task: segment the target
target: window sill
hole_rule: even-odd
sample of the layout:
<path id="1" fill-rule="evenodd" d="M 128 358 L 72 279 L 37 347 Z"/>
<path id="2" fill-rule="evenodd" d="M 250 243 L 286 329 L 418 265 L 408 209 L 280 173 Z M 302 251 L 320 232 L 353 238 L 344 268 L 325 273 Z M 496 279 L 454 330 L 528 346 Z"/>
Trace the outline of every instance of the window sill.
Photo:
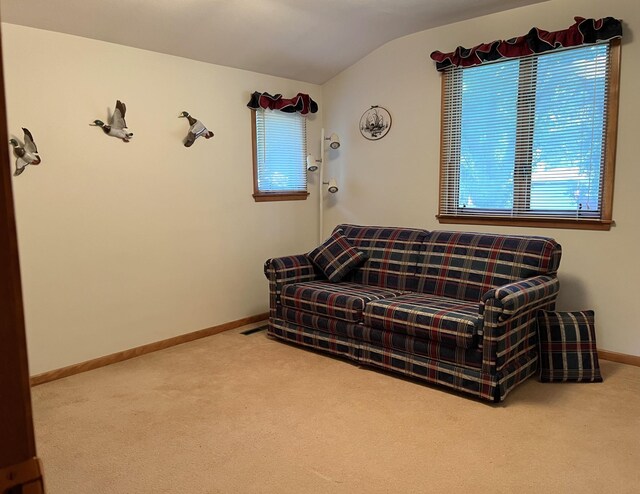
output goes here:
<path id="1" fill-rule="evenodd" d="M 507 217 L 503 218 L 495 217 L 449 216 L 443 215 L 435 215 L 440 224 L 454 224 L 487 225 L 521 227 L 549 228 L 568 229 L 593 230 L 609 231 L 614 223 L 612 220 L 590 220 L 582 219 L 578 220 L 570 219 L 534 218 L 519 218 Z"/>
<path id="2" fill-rule="evenodd" d="M 306 200 L 309 195 L 309 192 L 293 192 L 279 193 L 281 192 L 273 193 L 259 192 L 252 194 L 255 202 L 285 201 L 302 200 Z"/>

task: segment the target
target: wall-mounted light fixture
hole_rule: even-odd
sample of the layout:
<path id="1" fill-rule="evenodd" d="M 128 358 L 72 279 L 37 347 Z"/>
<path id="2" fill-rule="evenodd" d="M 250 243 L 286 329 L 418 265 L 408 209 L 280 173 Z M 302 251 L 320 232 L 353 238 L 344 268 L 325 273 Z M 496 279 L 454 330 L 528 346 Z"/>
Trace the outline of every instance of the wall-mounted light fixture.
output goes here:
<path id="1" fill-rule="evenodd" d="M 323 127 L 321 135 L 321 155 L 320 160 L 315 161 L 320 163 L 319 189 L 319 242 L 322 242 L 323 238 L 323 215 L 324 211 L 323 204 L 324 198 L 323 187 L 324 185 L 328 186 L 328 192 L 334 194 L 338 192 L 338 186 L 335 178 L 331 178 L 327 181 L 324 181 L 325 149 L 325 142 L 329 140 L 329 147 L 335 150 L 340 147 L 340 141 L 338 136 L 336 133 L 332 133 L 329 137 L 325 137 L 325 131 Z M 309 157 L 307 157 L 307 168 L 309 171 Z"/>
<path id="2" fill-rule="evenodd" d="M 321 162 L 322 161 L 317 159 L 312 155 L 307 155 L 306 159 L 307 171 L 312 172 L 313 172 L 317 171 Z"/>
<path id="3" fill-rule="evenodd" d="M 340 146 L 339 136 L 336 133 L 332 133 L 330 137 L 325 137 L 325 139 L 329 141 L 329 146 L 333 149 L 338 149 Z"/>
<path id="4" fill-rule="evenodd" d="M 323 184 L 328 186 L 328 192 L 333 193 L 331 194 L 337 193 L 339 189 L 338 188 L 335 178 L 331 178 L 328 182 L 323 182 Z"/>

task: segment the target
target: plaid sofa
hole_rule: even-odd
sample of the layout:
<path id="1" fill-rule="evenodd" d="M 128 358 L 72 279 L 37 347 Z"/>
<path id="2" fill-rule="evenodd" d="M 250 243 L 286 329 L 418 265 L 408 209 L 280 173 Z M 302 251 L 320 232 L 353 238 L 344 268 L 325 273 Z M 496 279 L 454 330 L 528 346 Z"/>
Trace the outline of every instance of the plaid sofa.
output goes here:
<path id="1" fill-rule="evenodd" d="M 465 392 L 489 401 L 502 401 L 512 388 L 536 372 L 538 360 L 536 315 L 539 309 L 553 310 L 559 287 L 557 276 L 561 255 L 561 246 L 551 238 L 488 234 L 350 225 L 336 226 L 359 249 L 367 253 L 369 259 L 339 283 L 330 283 L 304 254 L 270 259 L 265 262 L 265 274 L 269 281 L 270 311 L 268 334 L 276 338 L 339 355 L 361 364 L 385 369 Z"/>

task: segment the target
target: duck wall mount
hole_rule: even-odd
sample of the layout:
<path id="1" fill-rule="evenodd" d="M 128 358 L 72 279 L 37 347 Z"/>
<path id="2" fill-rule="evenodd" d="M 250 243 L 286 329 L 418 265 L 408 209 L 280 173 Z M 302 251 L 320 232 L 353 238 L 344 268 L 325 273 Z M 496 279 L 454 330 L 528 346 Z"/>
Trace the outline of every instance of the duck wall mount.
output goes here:
<path id="1" fill-rule="evenodd" d="M 184 147 L 191 147 L 197 138 L 201 136 L 205 137 L 205 139 L 209 139 L 214 136 L 214 133 L 208 130 L 201 121 L 194 118 L 188 112 L 184 111 L 179 115 L 179 118 L 187 118 L 190 125 L 187 135 L 184 140 Z"/>
<path id="2" fill-rule="evenodd" d="M 100 120 L 96 120 L 90 125 L 101 127 L 105 134 L 122 140 L 125 142 L 129 142 L 133 135 L 127 128 L 127 125 L 125 119 L 126 109 L 126 105 L 119 100 L 117 100 L 115 109 L 109 120 L 109 123 L 107 124 Z"/>
<path id="3" fill-rule="evenodd" d="M 41 159 L 38 153 L 37 147 L 30 131 L 26 128 L 22 128 L 24 135 L 24 144 L 20 143 L 16 138 L 11 138 L 9 142 L 13 147 L 13 151 L 16 158 L 16 169 L 13 176 L 18 176 L 23 173 L 23 172 L 28 165 L 38 165 L 41 163 Z"/>

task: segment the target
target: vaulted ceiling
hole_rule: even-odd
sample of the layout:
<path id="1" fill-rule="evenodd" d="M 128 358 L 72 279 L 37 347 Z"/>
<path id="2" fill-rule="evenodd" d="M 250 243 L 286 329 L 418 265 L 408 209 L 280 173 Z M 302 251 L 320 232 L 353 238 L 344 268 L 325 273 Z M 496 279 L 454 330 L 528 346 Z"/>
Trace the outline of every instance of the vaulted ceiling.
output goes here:
<path id="1" fill-rule="evenodd" d="M 65 0 L 61 2 L 49 0 L 1 0 L 1 21 L 90 38 L 291 79 L 322 84 L 378 47 L 393 39 L 419 31 L 470 18 L 540 2 L 544 0 Z"/>

